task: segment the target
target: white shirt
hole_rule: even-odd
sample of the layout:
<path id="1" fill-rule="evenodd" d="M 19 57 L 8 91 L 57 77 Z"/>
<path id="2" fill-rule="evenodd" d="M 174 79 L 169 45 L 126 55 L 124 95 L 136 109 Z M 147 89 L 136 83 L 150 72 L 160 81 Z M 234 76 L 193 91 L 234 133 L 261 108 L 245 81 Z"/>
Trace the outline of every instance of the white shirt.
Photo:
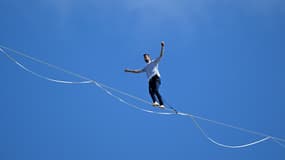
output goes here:
<path id="1" fill-rule="evenodd" d="M 148 63 L 142 70 L 142 72 L 146 72 L 146 74 L 149 81 L 153 76 L 158 75 L 156 76 L 160 77 L 160 74 L 158 68 L 158 63 L 161 61 L 159 60 L 163 57 L 160 57 Z"/>

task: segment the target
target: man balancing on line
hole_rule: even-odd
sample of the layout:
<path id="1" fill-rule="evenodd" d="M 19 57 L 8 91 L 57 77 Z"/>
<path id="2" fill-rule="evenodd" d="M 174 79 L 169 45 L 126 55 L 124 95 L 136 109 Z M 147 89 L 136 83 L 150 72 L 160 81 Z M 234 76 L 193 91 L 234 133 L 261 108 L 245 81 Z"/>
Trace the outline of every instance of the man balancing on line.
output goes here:
<path id="1" fill-rule="evenodd" d="M 163 40 L 161 43 L 161 48 L 160 55 L 157 59 L 153 60 L 151 60 L 151 58 L 149 54 L 146 53 L 142 56 L 144 56 L 144 61 L 148 64 L 142 69 L 135 70 L 125 69 L 125 72 L 138 73 L 146 72 L 147 77 L 149 82 L 149 93 L 152 99 L 153 103 L 152 105 L 156 107 L 158 106 L 159 108 L 164 109 L 165 107 L 161 96 L 159 92 L 159 87 L 161 83 L 159 70 L 158 69 L 158 64 L 163 56 L 164 54 L 164 46 L 165 44 Z M 157 101 L 158 98 L 159 104 Z"/>

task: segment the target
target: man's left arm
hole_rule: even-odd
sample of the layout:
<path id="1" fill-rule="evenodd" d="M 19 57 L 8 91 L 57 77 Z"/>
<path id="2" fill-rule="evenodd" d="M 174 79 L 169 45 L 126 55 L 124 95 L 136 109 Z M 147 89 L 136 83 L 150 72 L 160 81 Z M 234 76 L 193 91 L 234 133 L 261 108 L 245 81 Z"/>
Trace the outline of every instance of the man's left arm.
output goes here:
<path id="1" fill-rule="evenodd" d="M 164 54 L 164 48 L 165 44 L 163 40 L 161 43 L 161 48 L 160 55 L 155 61 L 155 63 L 159 63 L 159 62 L 163 56 Z"/>
<path id="2" fill-rule="evenodd" d="M 164 54 L 164 50 L 165 42 L 163 41 L 162 40 L 161 45 L 160 57 L 161 59 Z"/>

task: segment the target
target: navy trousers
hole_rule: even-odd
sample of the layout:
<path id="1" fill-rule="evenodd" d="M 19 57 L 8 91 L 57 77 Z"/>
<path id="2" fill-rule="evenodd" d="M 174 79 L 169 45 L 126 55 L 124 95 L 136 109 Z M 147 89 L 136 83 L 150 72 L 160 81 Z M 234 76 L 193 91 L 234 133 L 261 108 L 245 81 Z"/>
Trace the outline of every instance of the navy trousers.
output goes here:
<path id="1" fill-rule="evenodd" d="M 155 102 L 156 102 L 158 98 L 158 100 L 160 105 L 163 105 L 164 104 L 161 96 L 159 92 L 159 87 L 161 83 L 161 81 L 159 76 L 156 75 L 152 77 L 149 81 L 149 93 L 154 103 Z"/>

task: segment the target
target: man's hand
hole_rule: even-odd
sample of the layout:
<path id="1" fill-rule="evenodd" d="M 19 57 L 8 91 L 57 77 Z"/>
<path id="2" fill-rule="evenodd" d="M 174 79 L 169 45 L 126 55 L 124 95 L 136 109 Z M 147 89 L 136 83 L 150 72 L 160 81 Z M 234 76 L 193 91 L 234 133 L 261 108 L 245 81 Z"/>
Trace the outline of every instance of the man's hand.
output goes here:
<path id="1" fill-rule="evenodd" d="M 161 41 L 161 47 L 164 47 L 165 43 L 164 41 Z"/>
<path id="2" fill-rule="evenodd" d="M 130 70 L 126 68 L 124 71 L 126 72 L 130 72 Z"/>

